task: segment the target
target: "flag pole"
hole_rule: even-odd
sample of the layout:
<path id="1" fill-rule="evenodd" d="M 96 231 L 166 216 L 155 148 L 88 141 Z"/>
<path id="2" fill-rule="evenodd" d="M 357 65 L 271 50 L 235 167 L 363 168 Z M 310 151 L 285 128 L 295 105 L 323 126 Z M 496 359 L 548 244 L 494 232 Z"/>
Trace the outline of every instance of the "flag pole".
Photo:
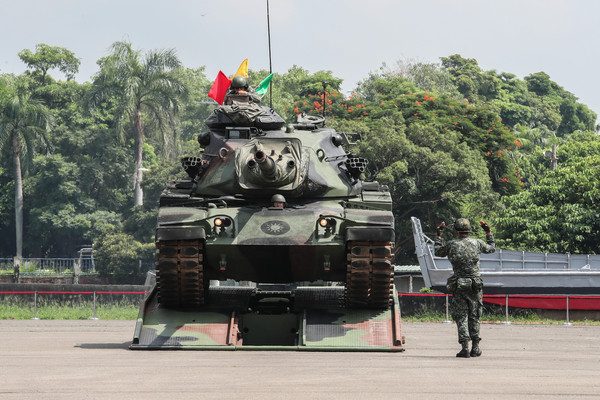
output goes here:
<path id="1" fill-rule="evenodd" d="M 272 65 L 271 46 L 271 42 L 270 23 L 269 4 L 269 0 L 266 0 L 267 12 L 267 18 L 268 34 L 268 38 L 269 60 L 269 72 L 271 75 L 272 71 Z M 269 84 L 269 95 L 270 101 L 269 99 L 270 108 L 274 107 L 273 106 L 272 101 L 272 87 L 270 83 Z"/>

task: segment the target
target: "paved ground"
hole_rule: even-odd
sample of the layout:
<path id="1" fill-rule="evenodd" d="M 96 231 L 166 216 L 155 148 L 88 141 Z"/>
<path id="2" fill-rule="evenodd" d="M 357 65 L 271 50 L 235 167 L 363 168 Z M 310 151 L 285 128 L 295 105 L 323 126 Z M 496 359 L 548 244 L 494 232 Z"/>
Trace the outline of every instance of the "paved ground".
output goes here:
<path id="1" fill-rule="evenodd" d="M 512 399 L 600 398 L 600 326 L 554 326 L 484 325 L 482 329 L 484 355 L 477 359 L 456 359 L 458 349 L 454 324 L 437 323 L 403 323 L 403 333 L 406 337 L 406 351 L 402 353 L 322 353 L 243 351 L 231 352 L 157 351 L 131 351 L 127 349 L 134 330 L 135 321 L 0 321 L 0 399 L 319 399 Z"/>

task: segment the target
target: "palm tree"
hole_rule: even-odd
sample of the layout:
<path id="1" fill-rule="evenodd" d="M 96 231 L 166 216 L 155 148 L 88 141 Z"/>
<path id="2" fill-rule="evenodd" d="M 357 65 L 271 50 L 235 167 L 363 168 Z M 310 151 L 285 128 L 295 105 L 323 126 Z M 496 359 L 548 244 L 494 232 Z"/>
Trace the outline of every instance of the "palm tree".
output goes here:
<path id="1" fill-rule="evenodd" d="M 48 143 L 46 135 L 52 120 L 51 114 L 41 101 L 35 98 L 23 80 L 16 77 L 6 75 L 0 82 L 0 150 L 8 147 L 12 148 L 13 169 L 15 185 L 16 250 L 15 260 L 19 260 L 22 256 L 23 230 L 23 190 L 22 177 L 23 161 L 30 163 L 33 158 L 34 150 L 39 143 L 45 147 Z"/>
<path id="2" fill-rule="evenodd" d="M 532 127 L 521 124 L 517 124 L 514 128 L 514 132 L 517 137 L 517 139 L 523 146 L 522 150 L 532 151 L 535 147 L 559 144 L 561 142 L 561 138 L 557 137 L 555 132 L 550 130 L 545 126 Z"/>
<path id="3" fill-rule="evenodd" d="M 127 122 L 133 127 L 134 137 L 134 170 L 133 175 L 134 205 L 143 205 L 143 191 L 141 185 L 143 169 L 142 164 L 144 137 L 144 115 L 150 116 L 158 123 L 162 141 L 167 150 L 175 133 L 174 120 L 181 100 L 186 94 L 186 89 L 178 74 L 181 64 L 174 50 L 148 51 L 144 57 L 127 42 L 116 42 L 111 47 L 112 53 L 99 61 L 100 71 L 94 78 L 89 103 L 92 108 L 98 106 L 112 95 L 119 100 L 116 109 L 116 128 L 119 138 L 123 138 Z"/>

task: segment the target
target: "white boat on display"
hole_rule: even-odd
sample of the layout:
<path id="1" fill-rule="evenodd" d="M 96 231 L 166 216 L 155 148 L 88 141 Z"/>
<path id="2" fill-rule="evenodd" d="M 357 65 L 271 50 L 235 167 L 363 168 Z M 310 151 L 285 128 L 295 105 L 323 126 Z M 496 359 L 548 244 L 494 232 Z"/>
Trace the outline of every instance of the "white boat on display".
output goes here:
<path id="1" fill-rule="evenodd" d="M 497 249 L 495 253 L 489 254 L 480 254 L 480 270 L 483 280 L 486 294 L 600 294 L 600 255 L 543 253 Z M 446 281 L 452 274 L 452 265 L 446 257 L 441 258 L 434 255 L 434 241 L 423 233 L 421 222 L 417 217 L 411 217 L 416 252 L 423 277 L 426 286 L 438 291 L 446 292 Z"/>

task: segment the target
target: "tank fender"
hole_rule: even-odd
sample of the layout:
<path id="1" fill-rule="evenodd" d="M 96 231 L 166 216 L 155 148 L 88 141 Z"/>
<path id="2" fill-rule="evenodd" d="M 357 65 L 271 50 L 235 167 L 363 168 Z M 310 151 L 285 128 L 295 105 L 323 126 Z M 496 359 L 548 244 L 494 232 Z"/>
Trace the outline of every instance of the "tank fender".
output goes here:
<path id="1" fill-rule="evenodd" d="M 347 241 L 353 240 L 354 241 L 376 241 L 395 242 L 395 233 L 393 227 L 350 227 L 345 230 L 345 236 Z"/>
<path id="2" fill-rule="evenodd" d="M 184 240 L 205 239 L 206 235 L 204 228 L 200 226 L 194 226 L 190 227 L 161 227 L 157 228 L 156 233 L 156 240 L 159 241 L 180 240 Z"/>

